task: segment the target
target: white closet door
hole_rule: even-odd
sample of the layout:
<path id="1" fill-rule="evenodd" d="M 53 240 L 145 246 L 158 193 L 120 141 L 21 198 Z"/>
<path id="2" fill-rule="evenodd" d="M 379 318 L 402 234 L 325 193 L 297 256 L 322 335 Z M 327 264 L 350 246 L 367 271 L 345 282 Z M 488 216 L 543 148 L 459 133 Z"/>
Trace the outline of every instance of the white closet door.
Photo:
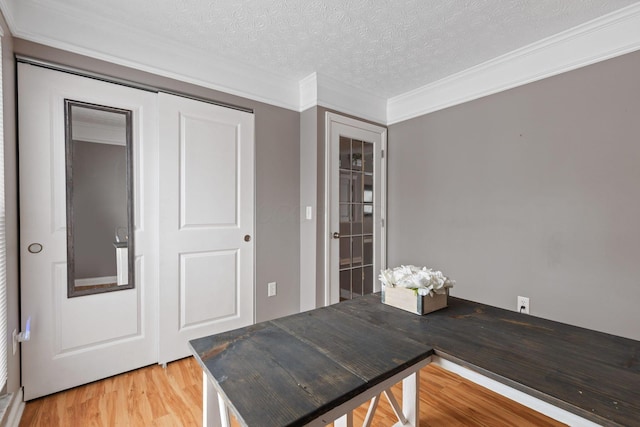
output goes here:
<path id="1" fill-rule="evenodd" d="M 157 151 L 154 144 L 157 137 L 157 94 L 151 93 L 25 64 L 18 65 L 19 115 L 19 153 L 21 260 L 21 305 L 22 325 L 31 316 L 31 340 L 22 344 L 22 378 L 25 400 L 31 399 L 157 362 L 156 312 L 157 288 L 157 274 L 155 257 L 157 245 L 157 223 L 154 208 L 157 204 Z M 135 244 L 135 288 L 70 298 L 67 297 L 67 222 L 65 176 L 65 99 L 130 110 L 133 116 Z"/>
<path id="2" fill-rule="evenodd" d="M 188 340 L 244 326 L 254 323 L 254 123 L 252 114 L 180 97 L 161 93 L 159 99 L 160 141 L 160 331 L 159 362 L 164 363 L 190 355 Z"/>

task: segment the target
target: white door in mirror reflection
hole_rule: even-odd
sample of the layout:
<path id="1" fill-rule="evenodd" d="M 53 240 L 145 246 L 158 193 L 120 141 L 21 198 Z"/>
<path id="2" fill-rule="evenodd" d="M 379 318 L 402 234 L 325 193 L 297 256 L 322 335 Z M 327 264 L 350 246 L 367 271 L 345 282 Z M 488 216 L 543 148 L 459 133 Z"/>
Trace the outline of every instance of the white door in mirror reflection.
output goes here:
<path id="1" fill-rule="evenodd" d="M 156 318 L 157 280 L 155 252 L 157 244 L 157 221 L 152 210 L 143 207 L 157 205 L 157 171 L 154 167 L 158 149 L 153 145 L 156 133 L 156 94 L 20 63 L 18 69 L 19 109 L 19 144 L 21 235 L 21 310 L 25 324 L 26 316 L 31 315 L 31 340 L 22 344 L 22 378 L 25 399 L 31 399 L 157 362 Z M 135 184 L 133 203 L 127 208 L 127 159 L 121 151 L 126 151 L 127 114 L 131 121 L 129 136 L 133 153 L 129 180 Z M 124 237 L 135 229 L 132 259 L 122 252 L 119 258 L 117 244 L 129 245 L 117 231 L 117 227 L 127 227 Z M 120 281 L 125 289 L 100 293 L 92 292 L 103 287 L 115 288 Z M 65 139 L 65 116 L 75 121 Z M 36 254 L 32 242 L 38 242 L 44 250 Z M 128 269 L 117 268 L 118 258 Z M 124 127 L 112 125 L 125 119 Z M 136 276 L 130 280 L 129 271 Z"/>
<path id="2" fill-rule="evenodd" d="M 386 130 L 387 129 L 327 112 L 326 119 L 328 128 L 327 137 L 328 163 L 327 167 L 328 183 L 328 211 L 327 226 L 328 252 L 325 272 L 328 285 L 325 294 L 325 303 L 330 304 L 379 291 L 380 287 L 377 277 L 378 273 L 385 265 L 385 244 L 384 221 L 386 199 L 385 188 L 385 162 L 382 154 L 386 144 Z"/>

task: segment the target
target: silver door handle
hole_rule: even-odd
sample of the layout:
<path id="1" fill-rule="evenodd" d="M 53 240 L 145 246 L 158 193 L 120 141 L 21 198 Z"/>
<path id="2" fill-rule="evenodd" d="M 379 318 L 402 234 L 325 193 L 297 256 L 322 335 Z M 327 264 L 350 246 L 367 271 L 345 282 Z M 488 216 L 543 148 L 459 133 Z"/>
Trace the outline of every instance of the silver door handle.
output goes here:
<path id="1" fill-rule="evenodd" d="M 340 237 L 340 233 L 338 232 L 334 232 L 333 234 L 333 238 L 335 239 L 339 239 Z"/>
<path id="2" fill-rule="evenodd" d="M 245 242 L 249 242 L 251 240 L 251 236 L 247 234 L 247 235 L 244 236 L 244 240 Z"/>

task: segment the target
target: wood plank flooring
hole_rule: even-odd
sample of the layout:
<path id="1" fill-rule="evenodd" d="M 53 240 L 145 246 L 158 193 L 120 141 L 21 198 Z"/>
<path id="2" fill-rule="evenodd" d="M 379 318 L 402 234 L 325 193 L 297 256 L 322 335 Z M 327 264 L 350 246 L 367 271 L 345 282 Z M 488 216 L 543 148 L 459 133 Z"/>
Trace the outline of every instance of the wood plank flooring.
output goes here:
<path id="1" fill-rule="evenodd" d="M 202 414 L 202 371 L 193 358 L 187 358 L 169 364 L 166 369 L 155 365 L 28 402 L 19 427 L 43 426 L 200 426 Z M 434 365 L 429 365 L 421 371 L 420 391 L 421 407 L 421 426 L 433 427 L 440 426 L 557 426 L 564 425 Z M 372 426 L 377 427 L 389 426 L 395 423 L 395 417 L 387 401 L 383 396 Z M 354 417 L 357 425 L 361 425 L 368 407 L 364 406 L 356 411 Z M 397 398 L 401 398 L 400 388 L 396 387 L 393 392 Z M 232 425 L 239 426 L 233 419 Z"/>

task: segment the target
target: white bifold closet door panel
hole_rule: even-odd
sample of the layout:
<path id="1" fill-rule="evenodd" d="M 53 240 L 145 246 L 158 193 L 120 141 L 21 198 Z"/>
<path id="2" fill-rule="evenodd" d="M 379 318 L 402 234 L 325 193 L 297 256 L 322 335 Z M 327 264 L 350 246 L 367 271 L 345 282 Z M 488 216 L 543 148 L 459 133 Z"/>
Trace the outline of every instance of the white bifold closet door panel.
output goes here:
<path id="1" fill-rule="evenodd" d="M 254 322 L 254 121 L 253 114 L 181 97 L 159 93 L 160 209 L 160 251 L 159 362 L 164 363 L 190 355 L 188 340 L 248 325 Z"/>
<path id="2" fill-rule="evenodd" d="M 149 92 L 27 64 L 18 65 L 21 268 L 21 313 L 23 326 L 31 316 L 31 340 L 22 344 L 22 378 L 26 400 L 49 394 L 154 363 L 164 363 L 191 355 L 187 343 L 191 339 L 248 325 L 254 322 L 254 121 L 253 114 L 167 94 Z M 135 288 L 70 298 L 67 294 L 67 229 L 65 162 L 65 99 L 132 111 L 135 262 Z M 43 249 L 38 253 L 28 250 L 32 243 Z"/>
<path id="3" fill-rule="evenodd" d="M 22 344 L 22 381 L 26 400 L 45 395 L 157 362 L 157 209 L 157 94 L 21 63 L 18 67 L 20 220 L 21 316 L 23 326 L 31 316 L 31 340 Z M 67 227 L 65 161 L 65 99 L 130 110 L 133 121 L 133 158 L 135 262 L 135 288 L 72 298 L 67 298 Z"/>

